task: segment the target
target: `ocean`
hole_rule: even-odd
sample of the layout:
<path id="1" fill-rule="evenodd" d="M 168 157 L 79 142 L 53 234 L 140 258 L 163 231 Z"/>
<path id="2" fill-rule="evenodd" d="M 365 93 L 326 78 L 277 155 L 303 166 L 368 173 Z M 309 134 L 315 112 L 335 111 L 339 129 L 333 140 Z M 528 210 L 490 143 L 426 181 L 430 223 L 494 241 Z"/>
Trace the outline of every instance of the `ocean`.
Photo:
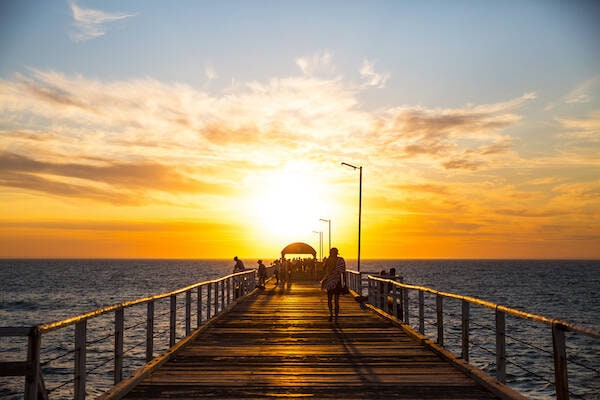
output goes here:
<path id="1" fill-rule="evenodd" d="M 108 305 L 170 291 L 195 283 L 212 279 L 229 274 L 233 267 L 233 260 L 98 260 L 0 260 L 0 326 L 28 326 L 56 321 Z M 579 324 L 600 330 L 600 261 L 596 260 L 361 260 L 361 270 L 377 272 L 394 268 L 406 283 L 431 287 L 438 290 L 471 296 L 528 312 Z M 582 354 L 585 368 L 569 370 L 570 390 L 586 399 L 600 399 L 600 384 L 591 382 L 600 382 L 600 344 L 567 337 L 569 355 Z M 552 376 L 552 363 L 541 362 L 535 354 L 525 349 L 517 358 L 525 369 L 507 367 L 508 379 L 515 382 L 511 385 L 533 398 L 551 398 L 552 385 L 541 383 L 529 384 L 531 376 Z M 550 336 L 547 326 L 532 327 L 508 320 L 506 328 L 521 331 L 521 335 L 536 342 L 535 346 L 548 347 L 547 338 L 537 343 L 538 336 Z M 470 362 L 483 369 L 493 372 L 494 365 L 485 354 L 473 349 Z M 20 398 L 14 391 L 15 382 L 0 380 L 0 398 Z M 0 359 L 6 359 L 13 343 L 4 338 L 0 343 Z M 347 260 L 348 269 L 356 269 L 356 260 Z M 257 261 L 244 259 L 247 267 L 254 267 Z M 474 332 L 480 329 L 474 325 Z"/>

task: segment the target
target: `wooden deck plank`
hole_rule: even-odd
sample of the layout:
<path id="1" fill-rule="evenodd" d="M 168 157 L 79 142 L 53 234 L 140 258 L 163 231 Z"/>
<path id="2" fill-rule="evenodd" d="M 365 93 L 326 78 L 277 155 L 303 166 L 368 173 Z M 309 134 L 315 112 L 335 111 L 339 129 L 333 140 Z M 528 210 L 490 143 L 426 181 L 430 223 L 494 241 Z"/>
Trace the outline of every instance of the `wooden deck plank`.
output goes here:
<path id="1" fill-rule="evenodd" d="M 490 399 L 497 398 L 462 372 L 391 323 L 360 307 L 351 296 L 343 296 L 341 303 L 342 313 L 337 323 L 329 322 L 326 297 L 315 284 L 293 284 L 291 288 L 271 287 L 245 300 L 211 326 L 133 389 L 125 398 L 164 399 L 206 398 L 241 399 L 279 397 L 294 397 L 364 399 L 392 398 L 405 399 Z"/>

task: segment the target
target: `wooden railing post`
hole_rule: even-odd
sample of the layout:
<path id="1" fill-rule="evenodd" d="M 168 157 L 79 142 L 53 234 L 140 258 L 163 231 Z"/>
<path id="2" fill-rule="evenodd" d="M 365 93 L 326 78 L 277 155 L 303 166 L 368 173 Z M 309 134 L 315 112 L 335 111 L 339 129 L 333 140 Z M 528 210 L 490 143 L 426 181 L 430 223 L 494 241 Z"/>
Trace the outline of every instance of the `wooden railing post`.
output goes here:
<path id="1" fill-rule="evenodd" d="M 221 280 L 221 310 L 223 310 L 226 308 L 225 305 L 225 280 Z"/>
<path id="2" fill-rule="evenodd" d="M 215 282 L 213 283 L 214 287 L 214 315 L 217 315 L 219 312 L 218 303 L 219 305 L 219 291 L 218 282 Z"/>
<path id="3" fill-rule="evenodd" d="M 197 327 L 200 327 L 202 324 L 202 303 L 203 305 L 202 296 L 202 291 L 203 286 L 199 286 L 198 288 L 197 295 Z"/>
<path id="4" fill-rule="evenodd" d="M 496 377 L 499 382 L 505 383 L 506 379 L 506 343 L 505 320 L 505 313 L 501 311 L 496 308 L 496 373 Z"/>
<path id="5" fill-rule="evenodd" d="M 219 289 L 218 282 L 213 282 L 213 288 L 214 294 L 213 298 L 214 302 L 214 314 L 212 315 L 218 315 L 219 311 Z"/>
<path id="6" fill-rule="evenodd" d="M 443 314 L 443 297 L 437 293 L 436 298 L 436 302 L 437 324 L 437 342 L 440 346 L 444 347 L 444 337 Z"/>
<path id="7" fill-rule="evenodd" d="M 207 321 L 210 320 L 211 316 L 212 296 L 212 283 L 208 283 L 207 286 L 207 304 L 206 317 Z"/>
<path id="8" fill-rule="evenodd" d="M 425 328 L 424 297 L 424 292 L 421 290 L 418 291 L 419 305 L 419 331 L 423 336 L 425 332 Z"/>
<path id="9" fill-rule="evenodd" d="M 114 371 L 113 375 L 114 379 L 114 384 L 118 383 L 122 380 L 123 360 L 124 315 L 124 309 L 120 306 L 115 312 L 115 326 L 114 349 Z"/>
<path id="10" fill-rule="evenodd" d="M 402 315 L 403 313 L 403 319 L 406 324 L 410 324 L 409 313 L 409 296 L 408 289 L 403 289 L 402 294 L 402 300 L 403 310 Z"/>
<path id="11" fill-rule="evenodd" d="M 462 312 L 461 316 L 462 322 L 461 326 L 462 328 L 462 352 L 461 356 L 465 361 L 469 361 L 469 332 L 470 326 L 469 328 L 470 312 L 470 304 L 467 300 L 462 300 Z"/>
<path id="12" fill-rule="evenodd" d="M 567 362 L 565 332 L 565 328 L 562 324 L 553 322 L 552 325 L 552 339 L 553 347 L 554 369 L 555 380 L 556 400 L 569 400 Z"/>
<path id="13" fill-rule="evenodd" d="M 186 300 L 185 307 L 185 332 L 186 337 L 190 335 L 191 331 L 191 301 L 192 303 L 191 296 L 191 289 L 187 291 L 186 290 L 185 302 Z"/>
<path id="14" fill-rule="evenodd" d="M 153 347 L 154 325 L 154 300 L 150 300 L 147 304 L 147 313 L 146 336 L 146 362 L 150 362 L 153 358 Z"/>
<path id="15" fill-rule="evenodd" d="M 40 352 L 41 346 L 41 336 L 37 328 L 31 328 L 28 339 L 28 355 L 27 357 L 30 367 L 25 380 L 25 389 L 24 398 L 27 400 L 37 400 L 39 391 L 42 390 L 44 398 L 48 398 L 44 388 L 43 382 L 41 382 Z"/>
<path id="16" fill-rule="evenodd" d="M 232 302 L 231 295 L 231 284 L 232 278 L 230 277 L 228 278 L 227 279 L 226 285 L 227 295 L 227 302 L 228 306 Z"/>
<path id="17" fill-rule="evenodd" d="M 390 284 L 388 281 L 384 282 L 383 288 L 384 292 L 382 297 L 383 309 L 386 313 L 390 312 L 389 306 L 390 306 L 389 302 Z"/>
<path id="18" fill-rule="evenodd" d="M 169 347 L 174 347 L 176 340 L 176 319 L 177 295 L 173 293 L 170 297 L 170 328 L 169 343 Z"/>
<path id="19" fill-rule="evenodd" d="M 392 297 L 393 301 L 392 308 L 392 313 L 395 317 L 399 318 L 398 298 L 398 289 L 395 283 L 392 287 Z"/>
<path id="20" fill-rule="evenodd" d="M 74 396 L 75 400 L 80 400 L 85 399 L 86 393 L 86 352 L 87 320 L 83 319 L 75 325 L 75 341 L 74 364 Z"/>
<path id="21" fill-rule="evenodd" d="M 364 292 L 365 287 L 368 291 L 370 289 L 369 282 L 368 278 L 366 284 L 363 280 L 363 276 L 360 272 L 358 277 L 359 281 L 359 285 L 361 292 L 361 294 L 364 293 Z"/>

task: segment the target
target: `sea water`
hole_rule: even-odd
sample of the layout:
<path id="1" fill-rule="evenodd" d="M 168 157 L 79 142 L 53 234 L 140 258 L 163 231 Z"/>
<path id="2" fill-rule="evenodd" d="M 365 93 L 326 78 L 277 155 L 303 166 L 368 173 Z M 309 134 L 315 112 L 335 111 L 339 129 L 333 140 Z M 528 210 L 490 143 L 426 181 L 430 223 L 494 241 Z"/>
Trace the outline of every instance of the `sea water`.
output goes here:
<path id="1" fill-rule="evenodd" d="M 229 274 L 233 268 L 233 261 L 227 260 L 0 260 L 0 326 L 28 326 L 56 321 L 105 306 L 169 291 Z M 471 296 L 520 310 L 583 325 L 600 331 L 600 261 L 560 260 L 361 260 L 361 270 L 376 273 L 394 268 L 406 283 L 431 287 L 438 290 Z M 517 356 L 518 368 L 508 365 L 507 370 L 510 385 L 533 398 L 550 398 L 552 391 L 551 384 L 529 382 L 538 375 L 552 381 L 552 363 L 524 345 Z M 570 369 L 570 390 L 589 399 L 600 399 L 600 388 L 598 371 L 600 352 L 598 342 L 580 341 L 579 337 L 571 339 L 568 335 L 568 354 L 583 354 L 584 369 Z M 532 342 L 543 349 L 552 346 L 548 327 L 525 325 L 521 322 L 507 319 L 507 335 L 519 332 L 519 339 Z M 493 357 L 485 357 L 485 350 L 472 349 L 471 363 L 493 374 Z M 19 398 L 14 392 L 0 381 L 0 398 Z M 472 336 L 476 341 L 479 329 L 485 329 L 486 321 L 478 325 L 473 315 Z M 10 345 L 5 340 L 0 343 L 0 359 L 4 359 Z M 348 269 L 356 269 L 356 261 L 347 259 Z M 247 267 L 255 267 L 255 260 L 244 260 Z M 460 353 L 460 349 L 450 346 L 451 350 Z M 512 347 L 519 349 L 520 343 Z"/>

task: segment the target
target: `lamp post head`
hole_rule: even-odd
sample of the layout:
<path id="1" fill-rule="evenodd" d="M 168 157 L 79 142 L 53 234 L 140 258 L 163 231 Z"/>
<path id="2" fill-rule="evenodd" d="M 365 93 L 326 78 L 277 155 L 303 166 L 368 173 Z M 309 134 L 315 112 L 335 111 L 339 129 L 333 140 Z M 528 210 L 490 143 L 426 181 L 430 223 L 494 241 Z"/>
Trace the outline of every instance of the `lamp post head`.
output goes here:
<path id="1" fill-rule="evenodd" d="M 340 164 L 343 165 L 350 167 L 354 169 L 357 169 L 360 168 L 353 165 L 343 162 Z"/>

